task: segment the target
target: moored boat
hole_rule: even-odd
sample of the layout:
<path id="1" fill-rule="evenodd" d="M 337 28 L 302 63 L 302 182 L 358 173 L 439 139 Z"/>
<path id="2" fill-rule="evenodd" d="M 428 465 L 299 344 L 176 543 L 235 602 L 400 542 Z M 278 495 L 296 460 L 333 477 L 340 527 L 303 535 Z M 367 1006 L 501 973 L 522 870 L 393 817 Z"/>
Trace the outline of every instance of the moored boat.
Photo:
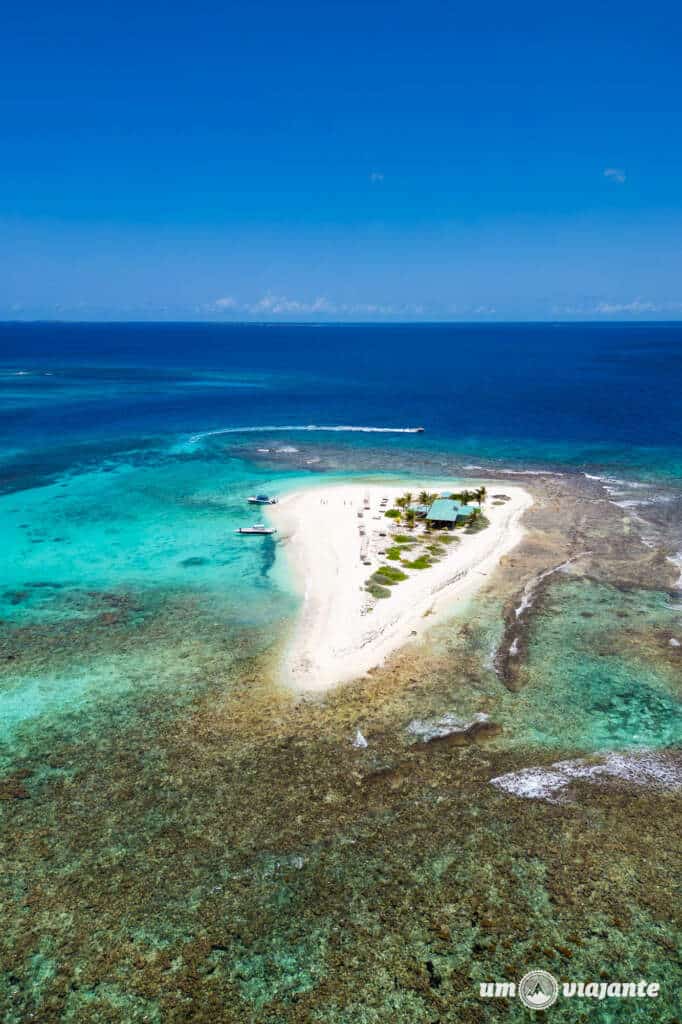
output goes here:
<path id="1" fill-rule="evenodd" d="M 254 526 L 248 527 L 243 527 L 236 530 L 235 532 L 239 534 L 256 535 L 271 535 L 277 532 L 276 529 L 267 527 L 263 524 L 255 524 Z"/>
<path id="2" fill-rule="evenodd" d="M 278 500 L 277 497 L 264 494 L 257 494 L 259 495 L 249 496 L 247 500 L 249 504 L 262 505 L 269 505 L 276 504 Z"/>

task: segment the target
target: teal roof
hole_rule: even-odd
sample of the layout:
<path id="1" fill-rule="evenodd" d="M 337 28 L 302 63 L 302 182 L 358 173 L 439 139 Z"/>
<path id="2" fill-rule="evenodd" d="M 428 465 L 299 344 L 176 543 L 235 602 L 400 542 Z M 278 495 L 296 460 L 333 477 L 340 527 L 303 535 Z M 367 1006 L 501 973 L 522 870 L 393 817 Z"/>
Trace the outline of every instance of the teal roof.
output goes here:
<path id="1" fill-rule="evenodd" d="M 431 507 L 426 517 L 428 520 L 456 522 L 458 515 L 460 515 L 460 506 L 458 502 L 448 499 L 441 498 L 435 501 Z"/>
<path id="2" fill-rule="evenodd" d="M 459 507 L 458 516 L 464 517 L 470 516 L 473 512 L 477 510 L 476 506 L 463 505 Z"/>

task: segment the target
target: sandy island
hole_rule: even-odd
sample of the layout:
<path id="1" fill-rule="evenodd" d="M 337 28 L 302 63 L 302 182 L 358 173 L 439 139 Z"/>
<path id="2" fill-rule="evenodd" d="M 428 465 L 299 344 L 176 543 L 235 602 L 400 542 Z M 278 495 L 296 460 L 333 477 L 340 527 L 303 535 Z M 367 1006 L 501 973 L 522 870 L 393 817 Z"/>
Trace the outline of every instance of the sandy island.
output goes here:
<path id="1" fill-rule="evenodd" d="M 468 534 L 461 528 L 449 532 L 459 539 L 446 545 L 436 561 L 426 569 L 408 569 L 399 561 L 386 559 L 395 535 L 411 535 L 411 531 L 383 514 L 407 487 L 356 484 L 319 487 L 289 495 L 267 510 L 295 573 L 304 600 L 299 619 L 283 659 L 283 681 L 299 689 L 320 690 L 365 674 L 368 670 L 383 663 L 388 655 L 450 613 L 454 603 L 472 595 L 486 580 L 501 558 L 518 544 L 524 532 L 521 521 L 524 512 L 532 503 L 532 497 L 522 488 L 505 484 L 490 484 L 483 512 L 491 524 L 477 533 Z M 409 576 L 391 588 L 389 598 L 375 599 L 365 590 L 368 579 L 382 564 L 401 569 Z M 425 538 L 423 523 L 414 530 L 415 548 L 402 553 L 404 561 L 415 557 L 426 543 L 438 542 L 439 530 Z M 456 490 L 469 485 L 450 480 L 411 488 L 415 494 L 425 486 L 432 491 Z M 502 493 L 509 499 L 496 504 L 492 494 Z"/>

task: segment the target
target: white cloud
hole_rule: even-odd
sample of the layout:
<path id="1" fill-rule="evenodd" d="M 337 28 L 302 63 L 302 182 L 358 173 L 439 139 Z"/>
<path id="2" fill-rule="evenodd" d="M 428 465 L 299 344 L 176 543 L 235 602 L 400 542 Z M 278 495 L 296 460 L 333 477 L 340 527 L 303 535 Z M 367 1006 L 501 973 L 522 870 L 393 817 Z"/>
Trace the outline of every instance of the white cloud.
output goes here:
<path id="1" fill-rule="evenodd" d="M 368 303 L 341 304 L 336 310 L 344 316 L 351 316 L 355 315 L 364 316 L 409 317 L 422 315 L 425 311 L 422 304 L 413 304 L 391 305 Z"/>
<path id="2" fill-rule="evenodd" d="M 551 311 L 553 315 L 564 316 L 590 317 L 595 316 L 621 316 L 625 315 L 638 316 L 649 314 L 661 315 L 666 314 L 675 314 L 682 311 L 682 302 L 671 301 L 655 302 L 637 298 L 627 301 L 600 301 L 593 304 L 554 306 Z"/>
<path id="3" fill-rule="evenodd" d="M 383 172 L 376 171 L 372 171 L 369 176 L 370 182 L 375 183 L 379 183 L 384 181 L 385 176 Z"/>
<path id="4" fill-rule="evenodd" d="M 614 314 L 627 313 L 635 314 L 650 313 L 662 314 L 667 313 L 674 313 L 682 311 L 682 302 L 664 302 L 658 303 L 642 300 L 638 298 L 630 302 L 622 303 L 612 303 L 604 302 L 599 304 L 596 309 L 598 313 L 610 315 Z"/>
<path id="5" fill-rule="evenodd" d="M 336 306 L 323 296 L 318 297 L 311 301 L 303 301 L 269 293 L 256 302 L 244 307 L 247 312 L 277 315 L 282 314 L 302 314 L 306 315 L 318 313 L 332 313 L 336 311 Z"/>
<path id="6" fill-rule="evenodd" d="M 624 303 L 602 302 L 595 307 L 595 313 L 605 315 L 610 315 L 626 313 L 634 314 L 651 313 L 657 313 L 663 311 L 662 307 L 654 303 L 642 301 L 641 299 L 637 299 Z"/>
<path id="7" fill-rule="evenodd" d="M 371 317 L 410 317 L 423 315 L 425 310 L 423 305 L 409 303 L 398 305 L 375 303 L 337 303 L 322 295 L 311 299 L 299 299 L 271 292 L 267 292 L 257 300 L 248 302 L 240 302 L 232 297 L 221 298 L 198 308 L 198 312 L 215 314 L 228 313 L 250 317 L 306 316 Z"/>
<path id="8" fill-rule="evenodd" d="M 240 300 L 228 295 L 195 308 L 197 312 L 205 315 L 224 316 L 230 319 L 284 320 L 313 318 L 347 320 L 409 320 L 421 318 L 440 318 L 444 315 L 484 317 L 498 315 L 498 309 L 492 304 L 473 305 L 466 307 L 433 305 L 416 302 L 388 303 L 377 301 L 359 301 L 341 302 L 322 295 L 311 298 L 292 297 L 269 289 L 257 299 Z"/>
<path id="9" fill-rule="evenodd" d="M 603 173 L 604 177 L 618 184 L 624 184 L 626 180 L 626 174 L 624 170 L 619 168 L 606 168 Z"/>

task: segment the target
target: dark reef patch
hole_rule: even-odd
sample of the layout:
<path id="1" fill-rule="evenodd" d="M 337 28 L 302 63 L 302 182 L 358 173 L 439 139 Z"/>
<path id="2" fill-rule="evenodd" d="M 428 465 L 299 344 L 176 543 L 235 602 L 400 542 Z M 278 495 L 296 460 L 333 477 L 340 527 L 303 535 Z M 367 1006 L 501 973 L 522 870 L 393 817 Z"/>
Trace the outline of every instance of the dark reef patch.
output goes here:
<path id="1" fill-rule="evenodd" d="M 662 1006 L 672 1013 L 682 968 L 675 956 L 678 920 L 669 896 L 677 834 L 672 801 L 666 795 L 595 789 L 580 805 L 560 807 L 504 797 L 488 784 L 491 776 L 524 765 L 528 754 L 476 747 L 413 749 L 394 770 L 372 769 L 365 759 L 393 761 L 400 746 L 400 721 L 409 710 L 394 681 L 377 678 L 381 699 L 373 698 L 371 683 L 352 686 L 325 701 L 298 702 L 259 683 L 268 665 L 248 657 L 232 670 L 230 690 L 215 686 L 183 710 L 138 700 L 124 730 L 87 732 L 77 744 L 53 732 L 51 761 L 60 770 L 42 775 L 35 798 L 3 800 L 2 852 L 5 866 L 0 1003 L 9 1024 L 37 1017 L 48 1024 L 64 1020 L 301 1022 L 308 1020 L 345 1024 L 375 1006 L 373 1019 L 409 1023 L 496 1021 L 497 1017 L 477 999 L 478 983 L 489 978 L 518 979 L 529 965 L 572 977 L 631 974 L 664 979 Z M 370 748 L 354 753 L 347 732 L 360 713 L 367 721 Z M 506 1018 L 525 1021 L 521 1008 L 509 1005 Z"/>

